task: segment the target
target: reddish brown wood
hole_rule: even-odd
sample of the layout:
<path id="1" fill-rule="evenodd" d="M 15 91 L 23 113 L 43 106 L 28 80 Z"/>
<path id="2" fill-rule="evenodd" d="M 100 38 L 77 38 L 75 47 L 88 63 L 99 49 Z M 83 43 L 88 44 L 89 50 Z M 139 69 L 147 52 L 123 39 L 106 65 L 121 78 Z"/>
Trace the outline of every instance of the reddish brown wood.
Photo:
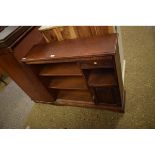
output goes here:
<path id="1" fill-rule="evenodd" d="M 52 78 L 51 82 L 49 86 L 49 88 L 62 89 L 87 89 L 84 79 L 81 77 L 77 77 L 73 76 L 75 77 L 69 76 L 71 77 L 60 77 Z"/>
<path id="2" fill-rule="evenodd" d="M 49 64 L 47 65 L 41 70 L 40 75 L 43 76 L 82 76 L 82 74 L 80 68 L 76 65 L 78 64 L 74 63 L 70 62 L 72 63 L 63 63 Z"/>
<path id="3" fill-rule="evenodd" d="M 89 32 L 91 32 L 91 30 L 89 26 L 76 26 L 77 31 L 80 38 L 82 38 L 91 37 L 92 35 L 93 34 Z"/>
<path id="4" fill-rule="evenodd" d="M 99 56 L 100 55 L 101 56 L 109 54 L 115 54 L 115 50 L 117 42 L 117 35 L 115 34 L 109 34 L 111 35 L 106 35 L 99 37 L 86 38 L 71 40 L 66 40 L 59 42 L 52 43 L 46 44 L 42 44 L 34 46 L 30 51 L 22 60 L 24 62 L 33 64 L 34 63 L 38 63 L 49 61 L 54 62 L 55 60 L 70 59 L 79 58 L 77 59 L 83 58 L 90 57 L 98 55 Z"/>
<path id="5" fill-rule="evenodd" d="M 86 69 L 101 68 L 113 68 L 114 67 L 113 64 L 112 56 L 105 56 L 107 57 L 102 57 L 102 59 L 98 60 L 93 60 L 85 61 L 81 61 L 81 67 L 82 69 Z"/>
<path id="6" fill-rule="evenodd" d="M 0 75 L 3 75 L 4 73 L 3 69 L 0 67 Z"/>
<path id="7" fill-rule="evenodd" d="M 110 104 L 110 105 L 106 103 L 97 105 L 92 102 L 93 103 L 89 102 L 89 105 L 87 101 L 86 104 L 84 101 L 80 102 L 73 102 L 75 101 L 71 102 L 66 101 L 68 100 L 65 101 L 55 102 L 54 105 L 63 106 L 69 105 L 67 106 L 82 107 L 91 108 L 102 109 L 111 110 L 111 111 L 124 113 L 125 105 L 125 94 L 123 100 L 123 101 L 121 105 L 119 106 L 116 104 Z"/>
<path id="8" fill-rule="evenodd" d="M 43 38 L 40 32 L 39 32 L 37 27 L 35 28 L 33 28 L 21 41 L 20 39 L 20 43 L 19 43 L 14 46 L 13 47 L 12 49 L 14 53 L 14 55 L 17 59 L 19 61 L 25 56 L 34 45 L 40 43 L 40 42 L 44 42 Z"/>
<path id="9" fill-rule="evenodd" d="M 1 45 L 0 52 L 0 65 L 5 72 L 7 72 L 12 79 L 30 96 L 32 100 L 37 101 L 35 100 L 40 101 L 51 102 L 54 100 L 52 96 L 48 91 L 46 87 L 43 85 L 39 79 L 28 66 L 18 61 L 17 56 L 14 50 L 13 50 L 16 44 L 16 47 L 24 47 L 27 49 L 28 43 L 27 45 L 25 41 L 25 45 L 23 42 L 24 38 L 24 36 L 34 37 L 33 36 L 28 34 L 31 33 L 32 28 L 29 28 L 24 31 L 24 33 L 21 33 L 23 31 L 20 27 L 20 36 L 17 27 L 16 34 L 15 32 L 9 33 L 9 36 L 7 36 L 1 40 L 3 47 L 3 49 Z M 22 53 L 23 48 L 18 48 L 18 53 Z M 21 42 L 22 46 L 20 44 Z M 15 34 L 15 38 L 14 37 Z M 5 44 L 5 48 L 4 46 Z M 7 46 L 8 44 L 8 48 Z"/>
<path id="10" fill-rule="evenodd" d="M 0 55 L 0 65 L 9 75 L 26 93 L 30 96 L 32 100 L 50 101 L 54 100 L 52 98 L 52 97 L 40 82 L 37 78 L 32 72 L 31 70 L 27 68 L 27 69 L 20 64 L 19 63 L 14 57 L 12 54 L 9 53 L 7 54 Z"/>
<path id="11" fill-rule="evenodd" d="M 57 97 L 57 101 L 59 100 L 60 102 L 60 99 L 64 101 L 65 99 L 68 103 L 69 101 L 72 102 L 78 101 L 80 103 L 81 100 L 81 104 L 87 102 L 90 104 L 95 104 L 93 103 L 92 102 L 92 98 L 89 92 L 90 91 L 80 90 L 60 90 Z"/>
<path id="12" fill-rule="evenodd" d="M 91 70 L 88 81 L 89 86 L 96 87 L 104 87 L 117 85 L 117 82 L 115 81 L 114 72 L 113 70 L 109 70 L 97 69 L 93 69 L 95 70 Z"/>

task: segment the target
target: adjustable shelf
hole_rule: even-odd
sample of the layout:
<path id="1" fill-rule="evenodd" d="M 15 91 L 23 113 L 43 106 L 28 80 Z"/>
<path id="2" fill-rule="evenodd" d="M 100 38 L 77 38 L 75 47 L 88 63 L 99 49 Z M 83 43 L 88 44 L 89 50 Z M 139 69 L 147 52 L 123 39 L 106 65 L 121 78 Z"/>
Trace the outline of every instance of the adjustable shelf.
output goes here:
<path id="1" fill-rule="evenodd" d="M 76 65 L 78 64 L 74 63 L 70 62 L 72 63 L 62 63 L 50 64 L 46 65 L 42 70 L 41 69 L 40 76 L 82 76 L 82 74 L 80 68 Z"/>
<path id="2" fill-rule="evenodd" d="M 82 89 L 86 90 L 87 88 L 86 84 L 83 78 L 81 77 L 55 77 L 57 78 L 53 78 L 50 83 L 49 86 L 49 88 L 58 89 L 79 89 L 84 90 Z"/>

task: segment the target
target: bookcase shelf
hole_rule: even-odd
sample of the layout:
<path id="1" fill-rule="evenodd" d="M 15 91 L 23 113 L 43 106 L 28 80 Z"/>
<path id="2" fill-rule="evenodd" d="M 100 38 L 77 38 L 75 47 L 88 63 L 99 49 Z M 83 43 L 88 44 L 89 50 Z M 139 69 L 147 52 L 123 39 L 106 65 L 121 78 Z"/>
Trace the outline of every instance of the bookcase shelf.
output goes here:
<path id="1" fill-rule="evenodd" d="M 83 78 L 81 77 L 55 77 L 57 78 L 53 78 L 50 83 L 49 86 L 49 88 L 58 89 L 77 89 L 86 90 L 87 88 L 86 84 Z"/>
<path id="2" fill-rule="evenodd" d="M 76 101 L 81 102 L 79 101 L 84 102 L 92 102 L 92 98 L 89 92 L 87 91 L 89 90 L 60 90 L 57 97 L 57 100 L 65 100 Z"/>
<path id="3" fill-rule="evenodd" d="M 92 87 L 104 87 L 115 86 L 117 85 L 114 74 L 113 70 L 108 70 L 98 69 L 95 69 L 91 70 L 88 81 L 88 85 Z"/>
<path id="4" fill-rule="evenodd" d="M 82 74 L 80 68 L 76 65 L 78 64 L 74 63 L 70 62 L 72 63 L 62 63 L 50 64 L 46 65 L 42 70 L 41 69 L 40 76 L 82 76 Z"/>

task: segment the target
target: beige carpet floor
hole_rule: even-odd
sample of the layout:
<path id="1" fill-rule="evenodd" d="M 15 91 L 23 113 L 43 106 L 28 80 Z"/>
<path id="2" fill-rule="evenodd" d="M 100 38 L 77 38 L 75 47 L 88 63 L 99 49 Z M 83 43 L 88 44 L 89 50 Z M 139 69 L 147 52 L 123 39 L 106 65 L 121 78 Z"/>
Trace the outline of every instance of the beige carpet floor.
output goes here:
<path id="1" fill-rule="evenodd" d="M 28 126 L 31 128 L 155 128 L 155 32 L 155 28 L 149 27 L 122 27 L 123 44 L 126 62 L 125 86 L 126 92 L 126 105 L 124 114 L 108 111 L 106 110 L 92 109 L 64 106 L 66 107 L 48 105 L 42 104 L 35 104 L 32 109 L 31 113 L 30 113 L 26 122 L 25 127 Z"/>

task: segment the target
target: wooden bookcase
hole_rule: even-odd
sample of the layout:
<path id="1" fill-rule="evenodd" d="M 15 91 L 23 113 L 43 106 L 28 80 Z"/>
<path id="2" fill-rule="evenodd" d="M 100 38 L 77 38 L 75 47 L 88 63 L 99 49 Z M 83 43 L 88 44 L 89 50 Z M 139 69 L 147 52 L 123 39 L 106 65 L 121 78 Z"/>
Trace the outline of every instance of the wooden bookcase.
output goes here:
<path id="1" fill-rule="evenodd" d="M 109 109 L 122 112 L 124 111 L 124 95 L 123 84 L 119 81 L 122 81 L 120 73 L 117 71 L 120 64 L 117 64 L 116 57 L 118 50 L 117 34 L 113 33 L 111 34 L 105 34 L 101 36 L 97 36 L 68 40 L 54 41 L 49 43 L 45 43 L 36 45 L 23 57 L 21 61 L 27 65 L 33 66 L 34 71 L 45 86 L 51 93 L 55 99 L 55 101 L 50 104 L 61 105 L 82 106 L 89 107 Z M 37 67 L 37 72 L 35 71 Z"/>
<path id="2" fill-rule="evenodd" d="M 2 40 L 0 40 L 0 65 L 23 90 L 36 102 L 47 103 L 55 105 L 63 105 L 87 107 L 94 108 L 107 109 L 120 112 L 124 112 L 124 89 L 122 79 L 122 75 L 119 52 L 118 39 L 118 34 L 112 32 L 111 27 L 81 26 L 72 27 L 66 26 L 68 27 L 56 27 L 45 29 L 47 30 L 41 29 L 40 33 L 36 27 L 13 27 L 9 35 Z"/>

